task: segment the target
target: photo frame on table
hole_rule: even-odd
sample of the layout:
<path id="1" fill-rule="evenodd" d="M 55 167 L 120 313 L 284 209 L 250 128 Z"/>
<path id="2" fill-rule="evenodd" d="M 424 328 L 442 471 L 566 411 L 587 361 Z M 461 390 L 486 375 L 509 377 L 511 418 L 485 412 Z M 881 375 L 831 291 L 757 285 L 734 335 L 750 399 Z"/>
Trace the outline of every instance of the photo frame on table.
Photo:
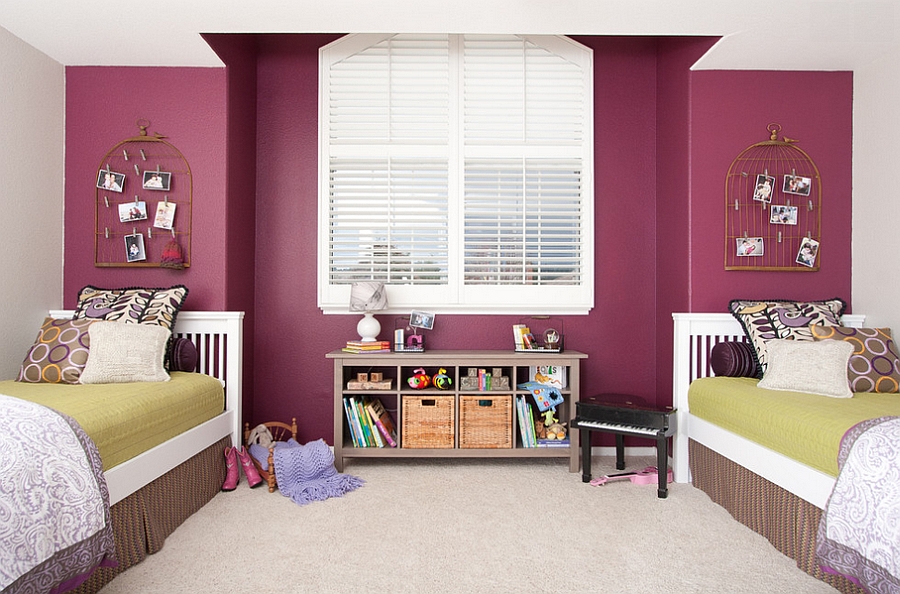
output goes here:
<path id="1" fill-rule="evenodd" d="M 144 189 L 156 191 L 169 191 L 171 183 L 171 172 L 155 171 L 143 171 L 143 182 L 142 184 Z"/>
<path id="2" fill-rule="evenodd" d="M 125 174 L 111 171 L 108 169 L 101 169 L 99 172 L 96 187 L 102 189 L 114 192 L 122 193 L 124 191 L 125 179 Z"/>
<path id="3" fill-rule="evenodd" d="M 422 311 L 413 310 L 410 316 L 409 325 L 410 327 L 427 329 L 429 330 L 433 329 L 435 314 Z"/>

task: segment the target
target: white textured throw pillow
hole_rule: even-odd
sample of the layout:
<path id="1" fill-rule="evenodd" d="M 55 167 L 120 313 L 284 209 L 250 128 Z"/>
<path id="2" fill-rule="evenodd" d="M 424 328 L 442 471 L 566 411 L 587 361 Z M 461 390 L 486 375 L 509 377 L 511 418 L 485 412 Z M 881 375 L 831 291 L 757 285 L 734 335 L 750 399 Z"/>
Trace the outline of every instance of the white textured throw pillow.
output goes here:
<path id="1" fill-rule="evenodd" d="M 91 343 L 91 350 L 80 380 L 84 384 L 144 382 L 168 381 L 170 378 L 164 367 L 164 358 L 170 333 L 169 329 L 156 325 L 113 322 L 98 322 L 91 325 L 89 332 Z"/>
<path id="2" fill-rule="evenodd" d="M 850 343 L 841 341 L 812 342 L 776 339 L 769 341 L 767 345 L 768 366 L 762 380 L 758 383 L 758 387 L 768 389 L 797 391 L 838 398 L 849 398 L 853 396 L 849 386 L 847 374 L 848 361 L 854 350 Z"/>

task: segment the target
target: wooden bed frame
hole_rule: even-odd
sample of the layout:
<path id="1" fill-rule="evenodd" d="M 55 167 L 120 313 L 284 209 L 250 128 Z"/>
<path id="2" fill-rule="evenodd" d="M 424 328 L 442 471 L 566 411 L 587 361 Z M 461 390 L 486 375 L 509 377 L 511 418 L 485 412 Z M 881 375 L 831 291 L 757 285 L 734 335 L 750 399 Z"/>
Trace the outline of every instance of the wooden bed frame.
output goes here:
<path id="1" fill-rule="evenodd" d="M 673 468 L 675 482 L 690 482 L 689 451 L 689 439 L 697 442 L 821 509 L 825 507 L 834 485 L 835 478 L 690 414 L 688 399 L 688 388 L 694 379 L 713 375 L 709 363 L 711 350 L 718 342 L 744 340 L 744 332 L 740 324 L 730 313 L 674 313 L 673 405 L 676 409 L 678 431 L 673 444 Z M 848 314 L 841 319 L 849 327 L 862 327 L 865 315 Z"/>
<path id="2" fill-rule="evenodd" d="M 243 342 L 243 312 L 195 311 L 183 311 L 178 314 L 174 335 L 187 338 L 196 345 L 199 357 L 198 371 L 217 378 L 223 383 L 225 390 L 225 408 L 220 415 L 169 440 L 105 472 L 111 505 L 115 504 L 176 467 L 226 436 L 231 436 L 232 444 L 242 444 L 241 422 Z M 72 318 L 74 312 L 70 310 L 51 310 L 50 315 L 57 318 Z"/>

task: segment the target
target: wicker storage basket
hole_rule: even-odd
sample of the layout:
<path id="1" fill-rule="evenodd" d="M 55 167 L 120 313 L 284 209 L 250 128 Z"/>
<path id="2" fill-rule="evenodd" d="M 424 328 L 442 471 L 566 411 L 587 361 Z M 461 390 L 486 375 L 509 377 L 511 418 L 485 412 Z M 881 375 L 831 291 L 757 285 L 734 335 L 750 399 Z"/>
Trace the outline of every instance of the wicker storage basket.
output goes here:
<path id="1" fill-rule="evenodd" d="M 460 395 L 460 411 L 459 448 L 512 448 L 512 395 Z"/>
<path id="2" fill-rule="evenodd" d="M 453 448 L 455 444 L 455 409 L 454 396 L 423 396 L 403 395 L 402 400 L 402 423 L 401 448 Z"/>

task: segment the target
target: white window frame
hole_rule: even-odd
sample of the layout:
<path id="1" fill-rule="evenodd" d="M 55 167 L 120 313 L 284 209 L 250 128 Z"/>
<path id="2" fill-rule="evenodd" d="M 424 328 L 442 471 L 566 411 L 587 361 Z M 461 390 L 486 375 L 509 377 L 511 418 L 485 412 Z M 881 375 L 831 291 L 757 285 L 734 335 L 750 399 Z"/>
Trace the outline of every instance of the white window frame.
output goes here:
<path id="1" fill-rule="evenodd" d="M 593 308 L 594 298 L 593 63 L 591 50 L 564 36 L 516 36 L 558 55 L 574 56 L 584 78 L 582 138 L 577 150 L 581 162 L 580 179 L 581 203 L 579 284 L 569 285 L 464 285 L 463 280 L 463 214 L 465 160 L 496 157 L 497 148 L 487 142 L 465 144 L 463 136 L 463 68 L 452 57 L 461 51 L 463 36 L 449 35 L 450 53 L 449 143 L 444 148 L 426 144 L 420 147 L 422 158 L 446 155 L 449 161 L 447 229 L 448 259 L 448 283 L 440 285 L 415 285 L 387 284 L 389 309 L 384 313 L 407 313 L 414 308 L 439 313 L 501 314 L 586 314 Z M 320 49 L 319 80 L 319 136 L 318 304 L 323 313 L 347 313 L 351 286 L 346 282 L 331 284 L 329 212 L 330 202 L 330 165 L 335 154 L 344 155 L 342 146 L 335 148 L 331 142 L 328 86 L 330 64 L 393 37 L 389 34 L 356 34 L 343 37 Z M 374 156 L 409 158 L 408 154 L 396 154 L 390 143 L 382 145 L 375 142 L 361 150 L 370 150 Z M 535 158 L 534 150 L 507 144 L 501 158 Z M 559 159 L 561 153 L 551 146 L 539 148 L 538 158 Z M 570 146 L 564 154 L 573 154 Z"/>

